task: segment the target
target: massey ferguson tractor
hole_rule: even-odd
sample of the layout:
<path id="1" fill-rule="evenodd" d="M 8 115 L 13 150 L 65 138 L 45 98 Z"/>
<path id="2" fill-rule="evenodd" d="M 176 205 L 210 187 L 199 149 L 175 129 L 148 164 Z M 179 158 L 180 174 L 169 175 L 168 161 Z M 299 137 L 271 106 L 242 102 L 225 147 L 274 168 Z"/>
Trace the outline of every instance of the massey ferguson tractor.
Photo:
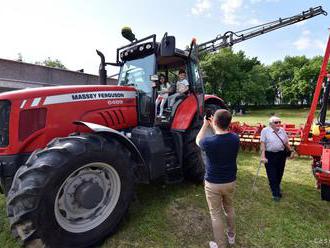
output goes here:
<path id="1" fill-rule="evenodd" d="M 118 48 L 116 63 L 106 63 L 103 54 L 98 51 L 101 61 L 99 73 L 101 84 L 106 84 L 106 65 L 120 66 L 118 86 L 99 85 L 34 88 L 0 94 L 0 172 L 1 188 L 7 199 L 7 211 L 13 236 L 20 238 L 25 246 L 33 246 L 37 243 L 44 244 L 48 247 L 90 247 L 112 234 L 127 211 L 133 196 L 135 184 L 156 181 L 168 183 L 181 182 L 184 178 L 199 182 L 203 180 L 204 166 L 200 150 L 195 144 L 195 139 L 206 109 L 226 108 L 223 100 L 218 97 L 204 94 L 204 87 L 198 64 L 198 52 L 211 52 L 277 29 L 292 24 L 326 13 L 321 7 L 315 7 L 291 17 L 282 19 L 239 32 L 228 32 L 198 46 L 193 39 L 190 49 L 184 50 L 175 48 L 175 37 L 166 35 L 158 43 L 155 34 L 139 40 L 127 29 L 122 33 L 131 41 L 128 45 Z M 157 90 L 154 86 L 159 72 L 175 78 L 179 69 L 186 69 L 189 86 L 189 92 L 177 99 L 172 109 L 167 111 L 166 120 L 156 121 L 155 114 L 155 101 Z"/>

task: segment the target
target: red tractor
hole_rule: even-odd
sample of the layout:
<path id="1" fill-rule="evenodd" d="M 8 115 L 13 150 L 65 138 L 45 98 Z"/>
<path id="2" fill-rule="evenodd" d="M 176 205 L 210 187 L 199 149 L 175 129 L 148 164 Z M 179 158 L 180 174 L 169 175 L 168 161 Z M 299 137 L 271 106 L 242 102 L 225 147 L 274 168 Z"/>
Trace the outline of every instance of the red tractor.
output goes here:
<path id="1" fill-rule="evenodd" d="M 225 105 L 221 99 L 215 96 L 204 95 L 203 81 L 199 73 L 195 44 L 188 52 L 176 48 L 174 37 L 165 35 L 161 43 L 157 43 L 155 34 L 143 39 L 133 41 L 128 45 L 117 50 L 118 59 L 114 64 L 121 67 L 117 86 L 100 85 L 96 86 L 73 86 L 30 89 L 5 93 L 0 96 L 1 130 L 1 174 L 1 185 L 7 197 L 8 214 L 12 230 L 23 240 L 24 244 L 40 239 L 50 247 L 88 247 L 112 233 L 126 212 L 134 194 L 134 185 L 158 180 L 168 183 L 180 182 L 185 178 L 199 182 L 203 181 L 204 167 L 200 151 L 195 143 L 195 138 L 199 130 L 205 106 L 224 109 Z M 185 68 L 190 85 L 189 93 L 176 101 L 171 112 L 167 112 L 167 120 L 155 123 L 155 89 L 152 81 L 157 79 L 157 72 L 161 71 L 166 74 L 174 73 L 180 68 Z M 100 78 L 103 84 L 106 76 L 104 56 L 98 52 L 101 57 Z"/>
<path id="2" fill-rule="evenodd" d="M 126 32 L 126 37 L 132 42 L 128 45 L 117 49 L 117 59 L 115 63 L 106 63 L 102 52 L 97 52 L 101 58 L 100 71 L 100 78 L 102 85 L 106 80 L 106 65 L 120 66 L 118 86 L 72 86 L 29 89 L 0 94 L 0 185 L 7 198 L 7 211 L 12 231 L 15 236 L 20 237 L 25 245 L 38 241 L 50 247 L 89 247 L 113 233 L 126 212 L 133 197 L 135 184 L 161 180 L 167 183 L 179 182 L 186 178 L 199 182 L 203 180 L 204 166 L 200 150 L 195 144 L 195 139 L 206 109 L 213 110 L 226 107 L 222 99 L 218 97 L 204 94 L 204 87 L 198 64 L 198 52 L 214 51 L 294 23 L 325 13 L 320 6 L 288 18 L 258 26 L 245 34 L 229 32 L 199 46 L 193 41 L 188 51 L 175 48 L 175 37 L 165 34 L 160 43 L 156 41 L 156 34 L 137 41 L 132 33 Z M 155 122 L 155 104 L 156 90 L 153 86 L 159 72 L 165 73 L 169 78 L 182 68 L 186 70 L 189 83 L 189 92 L 177 100 L 164 121 Z"/>

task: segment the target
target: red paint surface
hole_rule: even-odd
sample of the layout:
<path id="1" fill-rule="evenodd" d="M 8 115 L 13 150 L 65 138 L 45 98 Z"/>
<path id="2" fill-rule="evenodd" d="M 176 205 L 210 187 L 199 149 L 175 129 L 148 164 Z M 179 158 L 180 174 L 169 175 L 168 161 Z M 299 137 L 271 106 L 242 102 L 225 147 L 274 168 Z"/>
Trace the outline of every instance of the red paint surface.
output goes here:
<path id="1" fill-rule="evenodd" d="M 84 121 L 91 122 L 117 129 L 122 129 L 137 126 L 137 117 L 136 98 L 124 99 L 126 98 L 99 99 L 84 101 L 62 103 L 46 105 L 42 105 L 47 96 L 68 94 L 73 93 L 100 91 L 120 91 L 135 92 L 135 89 L 131 87 L 111 86 L 70 86 L 64 87 L 43 88 L 23 90 L 6 93 L 0 95 L 0 100 L 7 99 L 11 101 L 11 108 L 9 134 L 9 146 L 5 148 L 0 148 L 0 154 L 7 155 L 31 152 L 37 149 L 45 147 L 47 143 L 56 137 L 64 137 L 83 128 L 73 124 L 73 121 L 79 120 Z M 20 112 L 29 109 L 35 109 L 40 107 L 47 108 L 47 113 L 46 124 L 44 128 L 34 132 L 23 140 L 19 141 L 19 121 Z M 34 107 L 30 107 L 33 99 L 41 97 L 40 103 Z M 20 109 L 23 100 L 28 100 L 25 104 L 24 108 Z M 118 105 L 115 100 L 120 100 Z M 22 124 L 29 126 L 29 123 Z"/>

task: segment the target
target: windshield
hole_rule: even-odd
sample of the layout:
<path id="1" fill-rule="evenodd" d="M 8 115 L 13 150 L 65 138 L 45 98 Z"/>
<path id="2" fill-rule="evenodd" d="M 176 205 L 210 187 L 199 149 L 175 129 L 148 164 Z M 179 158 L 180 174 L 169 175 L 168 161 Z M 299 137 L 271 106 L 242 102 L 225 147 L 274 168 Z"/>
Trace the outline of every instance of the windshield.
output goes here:
<path id="1" fill-rule="evenodd" d="M 153 54 L 146 57 L 134 60 L 128 61 L 121 67 L 119 79 L 119 85 L 126 85 L 135 86 L 139 90 L 146 93 L 147 95 L 152 96 L 152 83 L 150 80 L 151 75 L 155 74 L 155 55 Z"/>

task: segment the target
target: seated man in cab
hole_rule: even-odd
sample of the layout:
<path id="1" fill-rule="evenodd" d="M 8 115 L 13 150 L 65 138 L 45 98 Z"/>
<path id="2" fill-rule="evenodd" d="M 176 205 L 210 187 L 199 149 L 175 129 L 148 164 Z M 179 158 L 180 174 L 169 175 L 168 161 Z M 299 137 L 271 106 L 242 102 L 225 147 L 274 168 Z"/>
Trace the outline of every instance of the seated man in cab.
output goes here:
<path id="1" fill-rule="evenodd" d="M 179 79 L 176 84 L 176 93 L 173 94 L 168 97 L 168 104 L 170 108 L 172 108 L 174 104 L 177 97 L 186 94 L 189 90 L 189 83 L 186 78 L 186 72 L 184 69 L 180 69 L 179 72 L 178 77 L 179 75 Z"/>

